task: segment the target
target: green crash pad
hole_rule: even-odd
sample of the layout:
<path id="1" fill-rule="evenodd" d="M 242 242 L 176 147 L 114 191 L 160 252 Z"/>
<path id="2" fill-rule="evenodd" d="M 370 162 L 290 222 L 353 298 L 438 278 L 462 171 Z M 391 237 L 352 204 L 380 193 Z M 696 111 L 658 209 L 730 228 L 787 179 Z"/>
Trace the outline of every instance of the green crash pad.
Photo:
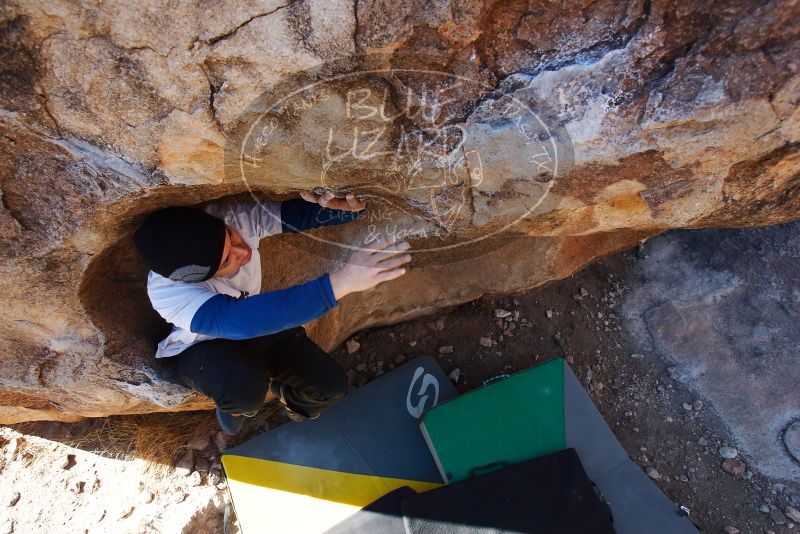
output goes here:
<path id="1" fill-rule="evenodd" d="M 555 359 L 543 364 L 476 389 L 431 409 L 423 417 L 421 429 L 443 477 L 449 483 L 458 482 L 474 476 L 562 450 L 565 446 L 564 395 L 564 360 Z"/>
<path id="2" fill-rule="evenodd" d="M 576 450 L 588 476 L 596 485 L 612 511 L 615 530 L 620 534 L 689 534 L 698 532 L 690 521 L 630 459 L 564 359 L 558 358 L 479 388 L 433 408 L 424 415 L 421 429 L 443 476 L 449 483 L 569 447 Z"/>

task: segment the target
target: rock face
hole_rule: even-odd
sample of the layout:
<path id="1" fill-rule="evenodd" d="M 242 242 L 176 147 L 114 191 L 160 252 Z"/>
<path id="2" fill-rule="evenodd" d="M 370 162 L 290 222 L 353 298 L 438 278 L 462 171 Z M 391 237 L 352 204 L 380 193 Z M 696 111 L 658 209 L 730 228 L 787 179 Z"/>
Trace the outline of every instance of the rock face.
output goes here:
<path id="1" fill-rule="evenodd" d="M 0 7 L 0 126 L 2 133 L 0 228 L 2 322 L 0 326 L 0 423 L 209 407 L 176 381 L 168 366 L 153 359 L 153 347 L 167 326 L 151 311 L 144 290 L 145 271 L 133 252 L 130 234 L 145 214 L 163 206 L 199 204 L 224 197 L 287 199 L 303 188 L 351 189 L 369 201 L 367 216 L 350 225 L 271 237 L 263 242 L 264 289 L 283 287 L 326 272 L 376 232 L 408 236 L 417 251 L 413 270 L 399 280 L 342 300 L 336 310 L 307 326 L 312 337 L 329 350 L 357 329 L 416 316 L 489 293 L 525 290 L 568 275 L 599 256 L 625 248 L 669 228 L 764 225 L 794 220 L 800 212 L 800 25 L 800 4 L 791 0 L 767 2 L 591 1 L 560 4 L 536 1 L 399 2 L 298 0 L 290 3 L 243 0 L 211 5 L 197 3 L 12 1 Z"/>

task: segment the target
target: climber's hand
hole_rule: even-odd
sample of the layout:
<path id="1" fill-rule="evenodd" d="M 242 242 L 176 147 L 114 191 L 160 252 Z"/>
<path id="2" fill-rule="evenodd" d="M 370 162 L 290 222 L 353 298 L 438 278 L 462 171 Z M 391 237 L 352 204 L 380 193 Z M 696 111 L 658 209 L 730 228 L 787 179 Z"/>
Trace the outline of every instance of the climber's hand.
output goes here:
<path id="1" fill-rule="evenodd" d="M 329 277 L 335 298 L 338 300 L 350 293 L 363 291 L 371 288 L 383 282 L 397 278 L 405 274 L 406 269 L 401 266 L 411 261 L 411 254 L 400 254 L 411 247 L 408 242 L 392 243 L 388 242 L 385 237 L 381 238 L 369 245 L 367 249 L 354 252 L 345 265 L 331 273 Z"/>
<path id="2" fill-rule="evenodd" d="M 357 199 L 353 193 L 347 193 L 346 198 L 336 198 L 332 191 L 327 191 L 321 195 L 316 194 L 310 190 L 300 190 L 300 196 L 306 201 L 319 204 L 320 206 L 332 209 L 347 211 L 359 211 L 365 208 L 366 204 L 365 202 Z"/>

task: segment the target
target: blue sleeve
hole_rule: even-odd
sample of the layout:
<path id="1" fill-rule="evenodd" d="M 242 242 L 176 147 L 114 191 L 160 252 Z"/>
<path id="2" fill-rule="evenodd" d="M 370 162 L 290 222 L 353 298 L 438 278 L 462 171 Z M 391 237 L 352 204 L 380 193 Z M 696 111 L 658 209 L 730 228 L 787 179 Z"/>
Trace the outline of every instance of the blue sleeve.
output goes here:
<path id="1" fill-rule="evenodd" d="M 282 232 L 289 232 L 294 233 L 323 226 L 335 225 L 345 223 L 356 219 L 366 210 L 354 211 L 339 210 L 326 208 L 300 198 L 289 200 L 281 203 L 281 212 Z"/>
<path id="2" fill-rule="evenodd" d="M 226 339 L 246 339 L 274 333 L 304 324 L 323 315 L 338 304 L 333 293 L 328 273 L 320 277 L 305 283 L 281 290 L 266 292 L 238 300 L 227 295 L 219 294 L 211 298 L 200 307 L 192 318 L 190 329 L 193 333 L 203 334 Z"/>

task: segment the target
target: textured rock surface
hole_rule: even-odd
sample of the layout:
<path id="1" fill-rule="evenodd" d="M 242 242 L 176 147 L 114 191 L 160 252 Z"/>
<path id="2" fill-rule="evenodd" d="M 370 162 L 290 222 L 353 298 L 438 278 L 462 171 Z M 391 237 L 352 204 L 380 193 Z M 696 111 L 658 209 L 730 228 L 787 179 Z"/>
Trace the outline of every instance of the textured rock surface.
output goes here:
<path id="1" fill-rule="evenodd" d="M 151 355 L 163 327 L 146 304 L 143 270 L 131 249 L 130 233 L 143 214 L 166 205 L 199 203 L 253 189 L 268 198 L 286 198 L 300 188 L 326 185 L 351 188 L 368 198 L 371 217 L 350 226 L 315 232 L 329 242 L 298 235 L 277 236 L 264 243 L 265 289 L 300 281 L 329 269 L 346 251 L 335 243 L 358 243 L 378 219 L 432 231 L 412 241 L 421 250 L 413 271 L 398 281 L 343 300 L 337 310 L 308 327 L 316 341 L 330 349 L 356 329 L 411 317 L 488 293 L 521 290 L 569 275 L 589 261 L 672 227 L 767 225 L 797 218 L 800 205 L 800 33 L 796 1 L 751 2 L 589 1 L 560 5 L 530 1 L 388 3 L 299 0 L 290 3 L 240 0 L 210 5 L 197 3 L 13 1 L 0 6 L 1 249 L 0 422 L 197 408 L 208 402 L 191 396 Z M 279 113 L 257 173 L 245 183 L 226 163 L 225 148 L 235 147 L 256 105 L 285 85 L 311 79 L 302 72 L 322 63 L 327 78 L 360 69 L 352 55 L 375 52 L 392 68 L 445 71 L 461 78 L 427 78 L 440 92 L 436 117 L 401 114 L 381 138 L 360 140 L 378 156 L 358 151 L 334 161 L 319 152 L 344 113 L 368 111 L 378 105 L 348 107 L 347 93 L 355 89 L 392 96 L 384 112 L 402 112 L 402 94 L 424 109 L 425 76 L 343 78 L 328 85 L 328 98 Z M 442 172 L 429 157 L 410 172 L 387 155 L 411 128 L 424 133 L 427 120 L 457 136 L 439 138 L 440 155 L 453 156 L 469 177 L 422 194 L 403 181 L 411 175 L 430 184 Z M 543 176 L 508 115 L 509 101 L 531 104 L 559 136 L 567 164 Z M 363 116 L 366 125 L 375 130 L 375 116 Z M 471 171 L 482 164 L 479 181 Z"/>
<path id="2" fill-rule="evenodd" d="M 673 232 L 648 242 L 643 248 L 643 256 L 625 282 L 631 289 L 623 303 L 623 315 L 626 325 L 641 347 L 664 358 L 673 368 L 673 376 L 709 400 L 712 407 L 729 428 L 739 445 L 738 449 L 760 472 L 776 478 L 800 479 L 800 465 L 792 458 L 788 428 L 800 417 L 800 331 L 795 327 L 800 317 L 800 273 L 797 268 L 800 257 L 800 222 L 763 228 L 742 230 L 707 229 L 693 232 Z M 731 459 L 737 456 L 737 450 L 723 447 L 718 450 L 721 457 Z"/>

